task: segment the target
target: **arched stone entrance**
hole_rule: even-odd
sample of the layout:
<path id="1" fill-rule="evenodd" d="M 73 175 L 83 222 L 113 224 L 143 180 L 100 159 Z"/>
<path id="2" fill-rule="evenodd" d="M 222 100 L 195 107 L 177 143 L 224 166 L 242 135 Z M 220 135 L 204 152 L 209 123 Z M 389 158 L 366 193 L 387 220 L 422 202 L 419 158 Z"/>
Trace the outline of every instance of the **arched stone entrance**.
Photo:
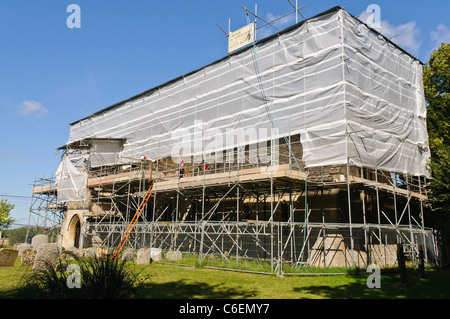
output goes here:
<path id="1" fill-rule="evenodd" d="M 75 214 L 72 218 L 69 224 L 67 235 L 68 237 L 68 242 L 69 246 L 77 248 L 80 248 L 80 244 L 81 226 L 81 222 L 79 216 Z"/>

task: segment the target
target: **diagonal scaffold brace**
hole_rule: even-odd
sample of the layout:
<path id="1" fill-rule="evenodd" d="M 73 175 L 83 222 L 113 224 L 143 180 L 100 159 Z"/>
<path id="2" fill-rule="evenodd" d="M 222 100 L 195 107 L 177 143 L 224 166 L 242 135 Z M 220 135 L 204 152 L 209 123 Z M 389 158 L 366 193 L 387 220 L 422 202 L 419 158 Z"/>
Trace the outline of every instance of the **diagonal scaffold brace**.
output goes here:
<path id="1" fill-rule="evenodd" d="M 122 237 L 120 242 L 114 251 L 112 257 L 113 261 L 118 259 L 119 255 L 126 243 L 138 220 L 143 211 L 147 204 L 153 192 L 153 187 L 154 185 L 152 180 L 152 183 L 146 193 L 134 216 Z M 150 175 L 150 179 L 151 181 L 151 177 Z"/>

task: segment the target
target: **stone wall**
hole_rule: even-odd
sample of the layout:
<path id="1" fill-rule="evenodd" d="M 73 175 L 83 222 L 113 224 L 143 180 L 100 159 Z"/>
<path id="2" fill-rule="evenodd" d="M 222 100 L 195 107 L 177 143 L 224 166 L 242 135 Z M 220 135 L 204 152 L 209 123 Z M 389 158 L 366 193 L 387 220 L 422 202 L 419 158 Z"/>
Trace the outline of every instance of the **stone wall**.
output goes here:
<path id="1" fill-rule="evenodd" d="M 307 263 L 313 267 L 352 267 L 352 260 L 356 268 L 367 268 L 368 264 L 376 264 L 385 267 L 395 266 L 397 263 L 397 256 L 396 254 L 397 244 L 369 244 L 367 248 L 369 256 L 362 246 L 361 242 L 355 239 L 353 250 L 353 257 L 351 246 L 348 245 L 342 234 L 328 234 L 324 237 L 322 236 L 317 238 L 311 250 Z"/>

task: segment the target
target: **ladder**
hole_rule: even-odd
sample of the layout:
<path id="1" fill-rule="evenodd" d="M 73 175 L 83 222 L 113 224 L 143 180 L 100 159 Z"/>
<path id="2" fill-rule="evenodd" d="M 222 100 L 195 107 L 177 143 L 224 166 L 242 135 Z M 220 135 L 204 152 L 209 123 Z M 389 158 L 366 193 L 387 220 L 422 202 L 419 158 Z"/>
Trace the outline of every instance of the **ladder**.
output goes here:
<path id="1" fill-rule="evenodd" d="M 130 223 L 127 229 L 123 235 L 120 242 L 113 252 L 112 259 L 116 261 L 119 256 L 119 255 L 126 243 L 138 220 L 143 211 L 151 196 L 153 192 L 153 181 L 139 206 L 137 211 Z"/>

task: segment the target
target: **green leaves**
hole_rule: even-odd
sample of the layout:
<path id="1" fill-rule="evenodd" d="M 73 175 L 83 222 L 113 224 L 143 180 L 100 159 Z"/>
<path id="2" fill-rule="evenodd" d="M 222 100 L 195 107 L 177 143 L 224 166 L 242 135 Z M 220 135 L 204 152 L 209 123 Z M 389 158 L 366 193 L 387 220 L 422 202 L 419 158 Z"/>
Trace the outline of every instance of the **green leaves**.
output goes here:
<path id="1" fill-rule="evenodd" d="M 3 230 L 8 228 L 14 221 L 15 223 L 15 219 L 10 216 L 10 212 L 14 209 L 14 205 L 10 204 L 7 203 L 7 200 L 3 199 L 1 200 L 0 201 L 0 230 Z"/>
<path id="2" fill-rule="evenodd" d="M 103 259 L 99 258 L 75 258 L 75 261 L 63 267 L 64 261 L 59 260 L 59 267 L 55 268 L 51 263 L 45 263 L 43 271 L 37 272 L 29 271 L 22 276 L 19 287 L 17 290 L 17 297 L 24 298 L 78 299 L 127 299 L 136 298 L 135 289 L 146 277 L 141 276 L 141 272 L 136 272 L 129 263 L 108 258 Z M 70 268 L 71 265 L 79 269 L 80 283 L 80 287 L 69 285 L 72 280 L 71 276 L 75 273 Z"/>
<path id="3" fill-rule="evenodd" d="M 431 160 L 429 164 L 432 174 L 431 188 L 432 192 L 431 199 L 433 203 L 433 208 L 436 226 L 443 237 L 450 238 L 450 44 L 443 43 L 439 49 L 433 52 L 428 63 L 424 68 L 423 76 L 424 82 L 425 96 L 427 104 L 427 123 L 431 156 Z"/>

